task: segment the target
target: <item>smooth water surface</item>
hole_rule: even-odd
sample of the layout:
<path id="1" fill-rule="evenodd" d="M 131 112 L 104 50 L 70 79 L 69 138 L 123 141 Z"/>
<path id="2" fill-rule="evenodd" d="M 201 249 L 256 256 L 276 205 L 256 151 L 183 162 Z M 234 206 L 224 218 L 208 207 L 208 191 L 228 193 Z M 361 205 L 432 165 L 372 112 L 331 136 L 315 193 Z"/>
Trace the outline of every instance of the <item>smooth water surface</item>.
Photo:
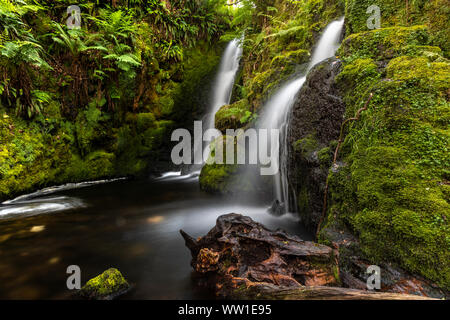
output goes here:
<path id="1" fill-rule="evenodd" d="M 196 286 L 192 278 L 191 257 L 179 232 L 181 228 L 194 237 L 203 236 L 213 227 L 218 216 L 233 212 L 247 215 L 273 229 L 281 228 L 306 240 L 312 240 L 293 215 L 275 217 L 267 213 L 268 203 L 254 202 L 238 203 L 233 199 L 203 193 L 198 186 L 198 179 L 195 175 L 181 176 L 177 173 L 169 173 L 158 179 L 142 181 L 129 181 L 125 180 L 87 186 L 76 189 L 62 189 L 51 194 L 47 192 L 31 199 L 24 197 L 0 206 L 0 299 L 63 299 L 72 297 L 66 286 L 66 268 L 70 265 L 79 265 L 82 271 L 82 284 L 110 267 L 117 267 L 135 287 L 124 299 L 183 299 L 214 298 L 210 293 Z"/>

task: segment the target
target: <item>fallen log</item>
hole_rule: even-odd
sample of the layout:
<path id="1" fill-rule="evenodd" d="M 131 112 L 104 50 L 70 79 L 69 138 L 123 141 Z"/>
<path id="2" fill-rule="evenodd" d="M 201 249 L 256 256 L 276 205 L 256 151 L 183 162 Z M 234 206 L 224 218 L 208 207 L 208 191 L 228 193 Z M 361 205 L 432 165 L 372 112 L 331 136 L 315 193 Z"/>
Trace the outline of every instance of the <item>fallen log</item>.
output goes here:
<path id="1" fill-rule="evenodd" d="M 341 300 L 358 299 L 372 300 L 387 299 L 428 299 L 421 296 L 368 291 L 337 287 L 339 274 L 337 250 L 324 245 L 302 240 L 296 236 L 289 235 L 282 230 L 272 231 L 248 217 L 235 213 L 221 216 L 217 220 L 216 225 L 204 236 L 198 239 L 194 239 L 181 229 L 180 232 L 184 239 L 186 246 L 190 249 L 192 257 L 191 265 L 195 271 L 203 276 L 202 281 L 215 291 L 217 295 L 224 298 L 239 299 L 279 299 L 284 300 L 303 299 L 337 299 Z"/>
<path id="2" fill-rule="evenodd" d="M 387 292 L 381 292 L 335 287 L 318 286 L 295 288 L 284 288 L 275 286 L 268 284 L 260 284 L 256 285 L 250 285 L 246 290 L 242 290 L 237 294 L 227 297 L 231 299 L 254 300 L 433 300 L 432 298 L 415 295 L 411 295 Z"/>

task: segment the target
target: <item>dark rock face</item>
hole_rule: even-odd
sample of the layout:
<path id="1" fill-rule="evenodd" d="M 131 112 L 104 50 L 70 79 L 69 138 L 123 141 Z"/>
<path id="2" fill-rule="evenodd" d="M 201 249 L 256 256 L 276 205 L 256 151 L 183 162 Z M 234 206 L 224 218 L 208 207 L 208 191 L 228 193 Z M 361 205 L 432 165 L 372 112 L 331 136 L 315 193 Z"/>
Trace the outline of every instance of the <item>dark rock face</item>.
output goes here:
<path id="1" fill-rule="evenodd" d="M 288 164 L 289 179 L 297 201 L 296 206 L 304 224 L 310 229 L 315 231 L 322 213 L 323 198 L 326 181 L 334 150 L 328 147 L 333 140 L 338 140 L 340 128 L 344 115 L 345 107 L 335 83 L 335 78 L 340 71 L 341 63 L 334 58 L 330 58 L 314 67 L 309 74 L 305 83 L 300 91 L 293 107 L 288 126 L 288 142 L 291 149 Z"/>
<path id="2" fill-rule="evenodd" d="M 298 288 L 304 286 L 320 286 L 336 284 L 335 274 L 337 274 L 335 251 L 327 246 L 305 241 L 295 236 L 291 236 L 282 231 L 270 231 L 260 224 L 255 222 L 250 218 L 237 214 L 228 214 L 218 218 L 216 225 L 207 235 L 197 240 L 192 238 L 184 232 L 180 231 L 192 255 L 192 260 L 191 264 L 195 271 L 206 276 L 210 286 L 214 288 L 218 295 L 226 297 L 234 296 L 236 291 L 243 290 L 257 284 L 267 284 L 292 288 Z"/>

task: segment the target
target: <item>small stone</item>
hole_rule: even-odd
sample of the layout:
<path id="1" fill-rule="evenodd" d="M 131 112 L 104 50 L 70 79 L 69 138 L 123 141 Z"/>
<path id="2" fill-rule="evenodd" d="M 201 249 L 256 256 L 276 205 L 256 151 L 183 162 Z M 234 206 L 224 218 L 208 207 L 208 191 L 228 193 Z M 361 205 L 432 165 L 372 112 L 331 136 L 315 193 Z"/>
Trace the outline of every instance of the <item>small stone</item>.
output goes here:
<path id="1" fill-rule="evenodd" d="M 90 280 L 83 286 L 79 292 L 80 296 L 92 300 L 112 300 L 128 292 L 131 288 L 131 286 L 123 276 L 120 271 L 115 268 L 110 268 L 101 274 Z"/>

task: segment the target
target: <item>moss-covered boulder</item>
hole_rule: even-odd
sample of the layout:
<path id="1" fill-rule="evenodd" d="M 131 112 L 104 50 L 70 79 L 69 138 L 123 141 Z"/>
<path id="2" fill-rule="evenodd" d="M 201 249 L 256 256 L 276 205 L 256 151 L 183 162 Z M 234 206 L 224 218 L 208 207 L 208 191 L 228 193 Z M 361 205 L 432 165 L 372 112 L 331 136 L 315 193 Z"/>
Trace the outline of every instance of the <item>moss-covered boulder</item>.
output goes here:
<path id="1" fill-rule="evenodd" d="M 408 27 L 391 27 L 365 31 L 364 32 L 352 34 L 344 40 L 338 52 L 339 56 L 347 57 L 347 59 L 364 58 L 371 58 L 377 60 L 383 60 L 390 59 L 401 54 L 404 49 L 408 46 L 427 45 L 430 43 L 430 38 L 428 28 L 423 25 Z"/>
<path id="2" fill-rule="evenodd" d="M 130 290 L 131 286 L 123 276 L 120 271 L 114 268 L 110 268 L 101 274 L 90 280 L 82 287 L 79 293 L 82 297 L 93 300 L 111 300 L 119 296 L 124 294 Z"/>
<path id="3" fill-rule="evenodd" d="M 374 13 L 367 13 L 367 9 L 372 5 L 376 5 L 380 8 L 381 20 L 381 28 L 387 28 L 397 26 L 401 26 L 426 25 L 432 32 L 430 39 L 434 44 L 442 48 L 446 57 L 448 57 L 450 47 L 448 39 L 450 38 L 450 30 L 448 27 L 450 23 L 450 10 L 447 0 L 439 0 L 429 1 L 423 0 L 409 1 L 387 0 L 347 0 L 346 5 L 347 35 L 368 31 L 367 20 Z"/>
<path id="4" fill-rule="evenodd" d="M 235 165 L 217 164 L 207 164 L 202 168 L 199 180 L 201 189 L 208 192 L 217 193 L 226 193 L 230 192 L 231 176 L 235 173 L 237 168 Z"/>
<path id="5" fill-rule="evenodd" d="M 253 118 L 253 113 L 251 112 L 248 100 L 242 99 L 230 105 L 226 105 L 222 107 L 218 111 L 215 116 L 215 127 L 219 130 L 226 134 L 226 129 L 236 129 L 245 127 Z"/>
<path id="6" fill-rule="evenodd" d="M 340 50 L 343 68 L 336 81 L 346 103 L 345 118 L 351 118 L 364 106 L 371 92 L 373 98 L 358 120 L 351 123 L 338 157 L 339 164 L 328 175 L 330 195 L 326 224 L 319 237 L 323 242 L 336 241 L 329 230 L 347 228 L 358 237 L 360 256 L 374 264 L 390 263 L 432 281 L 445 290 L 450 288 L 450 254 L 448 249 L 450 244 L 450 225 L 448 219 L 450 212 L 449 188 L 450 168 L 449 146 L 450 141 L 448 97 L 448 88 L 450 84 L 450 64 L 440 51 L 426 45 L 431 34 L 425 27 L 394 27 L 355 34 L 345 40 Z"/>

